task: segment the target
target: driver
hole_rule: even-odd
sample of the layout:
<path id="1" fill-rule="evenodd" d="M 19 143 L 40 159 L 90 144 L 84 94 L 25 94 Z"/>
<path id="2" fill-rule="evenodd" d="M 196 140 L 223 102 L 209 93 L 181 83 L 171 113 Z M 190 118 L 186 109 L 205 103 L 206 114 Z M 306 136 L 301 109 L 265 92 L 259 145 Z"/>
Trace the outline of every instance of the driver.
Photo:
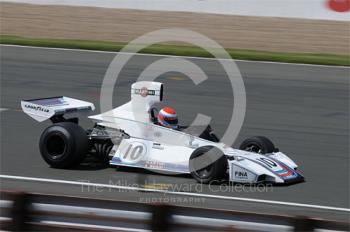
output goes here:
<path id="1" fill-rule="evenodd" d="M 169 107 L 163 107 L 159 112 L 157 116 L 159 126 L 160 125 L 169 128 L 177 130 L 179 129 L 178 122 L 178 120 L 176 112 L 173 108 Z"/>

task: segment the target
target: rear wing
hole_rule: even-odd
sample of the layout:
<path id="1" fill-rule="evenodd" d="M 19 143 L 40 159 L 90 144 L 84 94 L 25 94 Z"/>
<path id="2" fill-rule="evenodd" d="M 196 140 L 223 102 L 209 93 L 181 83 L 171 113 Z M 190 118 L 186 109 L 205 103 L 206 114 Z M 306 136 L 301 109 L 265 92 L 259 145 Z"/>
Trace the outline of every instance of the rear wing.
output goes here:
<path id="1" fill-rule="evenodd" d="M 21 102 L 21 107 L 24 112 L 34 119 L 40 122 L 44 121 L 48 119 L 51 119 L 56 116 L 62 116 L 66 114 L 74 113 L 89 112 L 93 111 L 95 108 L 93 103 L 88 102 L 75 99 L 63 96 L 58 96 L 60 97 L 42 98 L 41 99 L 23 100 Z"/>

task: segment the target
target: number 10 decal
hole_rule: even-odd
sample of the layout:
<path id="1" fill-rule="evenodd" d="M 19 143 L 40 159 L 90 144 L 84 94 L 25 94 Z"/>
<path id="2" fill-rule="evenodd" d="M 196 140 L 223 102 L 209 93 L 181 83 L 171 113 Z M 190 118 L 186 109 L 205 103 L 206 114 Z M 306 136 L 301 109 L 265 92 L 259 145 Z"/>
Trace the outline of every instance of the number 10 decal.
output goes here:
<path id="1" fill-rule="evenodd" d="M 129 143 L 125 142 L 122 146 L 120 150 L 121 150 L 121 157 L 122 162 L 127 163 L 129 164 L 138 162 L 139 161 L 145 156 L 147 152 L 147 148 L 143 143 L 137 142 L 133 142 Z"/>

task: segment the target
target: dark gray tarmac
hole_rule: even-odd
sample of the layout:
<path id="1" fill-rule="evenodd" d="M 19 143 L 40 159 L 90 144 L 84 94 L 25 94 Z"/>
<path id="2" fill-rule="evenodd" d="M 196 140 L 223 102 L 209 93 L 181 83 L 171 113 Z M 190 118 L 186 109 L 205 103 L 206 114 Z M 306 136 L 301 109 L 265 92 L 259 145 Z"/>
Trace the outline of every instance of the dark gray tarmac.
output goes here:
<path id="1" fill-rule="evenodd" d="M 349 68 L 252 62 L 237 62 L 243 77 L 247 94 L 247 112 L 243 127 L 235 144 L 236 147 L 245 138 L 255 135 L 263 135 L 272 139 L 277 146 L 299 164 L 301 170 L 307 182 L 289 186 L 261 188 L 250 187 L 248 191 L 241 191 L 236 188 L 228 188 L 221 185 L 200 187 L 200 193 L 330 206 L 349 208 Z M 51 122 L 38 123 L 20 111 L 20 100 L 27 99 L 62 95 L 93 102 L 97 108 L 96 113 L 99 113 L 99 92 L 104 74 L 114 54 L 77 51 L 70 51 L 1 46 L 1 108 L 9 109 L 1 112 L 1 174 L 77 181 L 84 180 L 96 183 L 111 184 L 133 185 L 143 178 L 150 184 L 159 183 L 175 188 L 192 186 L 191 191 L 195 192 L 196 182 L 189 176 L 167 176 L 139 170 L 107 168 L 90 165 L 83 165 L 73 170 L 64 170 L 52 169 L 42 160 L 38 148 L 39 135 Z M 188 125 L 199 112 L 212 117 L 211 125 L 219 135 L 223 135 L 231 116 L 233 99 L 228 80 L 217 61 L 206 59 L 188 59 L 204 69 L 209 79 L 197 86 L 180 73 L 169 72 L 156 79 L 165 83 L 165 102 L 177 109 L 181 122 Z M 32 182 L 2 180 L 1 189 L 17 189 L 39 192 L 140 201 L 140 199 L 159 195 L 139 192 L 118 192 L 104 189 L 84 191 L 80 188 L 57 184 L 47 184 Z M 348 213 L 332 212 L 320 210 L 223 200 L 206 199 L 202 202 L 193 203 L 194 206 L 285 214 L 308 215 L 343 220 L 348 219 Z M 129 100 L 130 84 L 134 82 L 145 67 L 161 57 L 144 55 L 134 57 L 123 70 L 117 83 L 114 99 L 115 107 Z M 87 128 L 93 126 L 90 121 L 83 118 L 81 123 Z M 178 200 L 178 204 L 192 204 L 183 200 Z"/>

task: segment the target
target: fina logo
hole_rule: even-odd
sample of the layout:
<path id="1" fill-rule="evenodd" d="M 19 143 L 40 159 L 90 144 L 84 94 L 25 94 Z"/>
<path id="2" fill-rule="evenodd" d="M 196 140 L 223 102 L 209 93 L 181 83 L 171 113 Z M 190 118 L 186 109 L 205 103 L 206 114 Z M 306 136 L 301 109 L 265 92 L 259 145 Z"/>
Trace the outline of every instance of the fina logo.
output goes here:
<path id="1" fill-rule="evenodd" d="M 247 172 L 235 171 L 235 177 L 240 178 L 241 178 L 244 179 L 242 178 L 247 179 L 248 177 L 248 176 Z"/>

